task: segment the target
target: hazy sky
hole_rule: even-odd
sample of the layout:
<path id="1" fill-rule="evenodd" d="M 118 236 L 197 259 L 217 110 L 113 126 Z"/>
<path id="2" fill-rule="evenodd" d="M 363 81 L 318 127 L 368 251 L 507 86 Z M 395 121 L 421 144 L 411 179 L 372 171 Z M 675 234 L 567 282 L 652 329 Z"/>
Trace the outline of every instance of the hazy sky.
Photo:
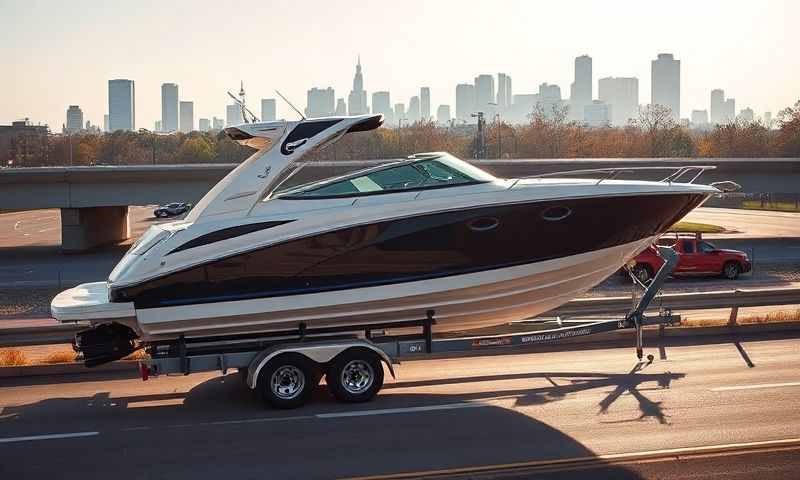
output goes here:
<path id="1" fill-rule="evenodd" d="M 692 109 L 708 109 L 710 89 L 721 88 L 736 100 L 737 111 L 749 105 L 759 115 L 767 109 L 774 113 L 800 99 L 800 1 L 615 1 L 421 1 L 365 2 L 314 0 L 278 2 L 265 0 L 227 3 L 218 1 L 78 1 L 0 0 L 0 125 L 26 116 L 60 131 L 68 104 L 80 104 L 86 118 L 99 125 L 107 108 L 107 80 L 124 77 L 136 81 L 136 127 L 153 128 L 153 121 L 160 118 L 160 84 L 168 81 L 179 83 L 181 100 L 194 100 L 195 118 L 225 115 L 226 90 L 237 90 L 240 78 L 245 82 L 252 111 L 260 115 L 260 99 L 280 90 L 303 109 L 307 89 L 313 86 L 335 87 L 337 97 L 346 97 L 350 89 L 357 55 L 361 56 L 367 92 L 390 90 L 392 103 L 405 102 L 423 85 L 431 87 L 432 112 L 443 102 L 454 107 L 456 83 L 471 82 L 476 74 L 504 72 L 512 76 L 514 93 L 535 93 L 540 82 L 557 83 L 567 98 L 573 75 L 573 57 L 588 53 L 593 59 L 593 89 L 597 97 L 597 79 L 606 76 L 637 76 L 640 81 L 640 103 L 650 100 L 650 61 L 660 52 L 672 52 L 681 62 L 681 115 L 687 117 Z M 278 117 L 296 118 L 279 99 Z"/>

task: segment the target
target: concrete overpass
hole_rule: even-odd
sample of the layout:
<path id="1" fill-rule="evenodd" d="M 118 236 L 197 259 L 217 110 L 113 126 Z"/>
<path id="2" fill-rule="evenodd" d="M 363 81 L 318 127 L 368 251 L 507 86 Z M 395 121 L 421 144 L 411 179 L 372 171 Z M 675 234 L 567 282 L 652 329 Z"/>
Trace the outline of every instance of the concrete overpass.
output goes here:
<path id="1" fill-rule="evenodd" d="M 187 165 L 150 165 L 0 169 L 0 209 L 19 210 L 61 208 L 62 234 L 62 248 L 66 251 L 78 251 L 128 238 L 130 234 L 128 206 L 158 204 L 176 201 L 196 202 L 220 179 L 236 165 L 230 164 L 191 164 Z M 744 192 L 765 192 L 800 193 L 800 159 L 681 159 L 597 159 L 487 160 L 474 163 L 501 177 L 514 177 L 567 170 L 635 166 L 715 165 L 717 170 L 704 174 L 703 182 L 732 180 L 742 185 Z M 302 183 L 309 180 L 343 173 L 383 162 L 377 161 L 313 162 L 292 179 L 292 183 Z M 651 174 L 650 179 L 667 175 L 659 172 Z"/>

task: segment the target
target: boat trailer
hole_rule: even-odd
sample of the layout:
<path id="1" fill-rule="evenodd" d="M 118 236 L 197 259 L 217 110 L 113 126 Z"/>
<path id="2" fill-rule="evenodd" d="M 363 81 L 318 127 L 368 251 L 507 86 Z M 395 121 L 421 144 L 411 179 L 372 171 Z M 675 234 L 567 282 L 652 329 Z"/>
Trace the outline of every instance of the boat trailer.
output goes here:
<path id="1" fill-rule="evenodd" d="M 138 362 L 142 380 L 159 375 L 186 375 L 197 372 L 238 370 L 248 387 L 260 394 L 266 403 L 276 408 L 297 408 L 305 403 L 323 376 L 330 391 L 340 401 L 353 403 L 371 400 L 383 386 L 383 364 L 395 378 L 394 365 L 405 359 L 425 358 L 433 354 L 473 353 L 555 342 L 566 339 L 625 329 L 634 329 L 636 354 L 640 362 L 643 357 L 643 327 L 649 325 L 677 325 L 681 318 L 662 308 L 657 315 L 644 315 L 678 261 L 678 255 L 669 247 L 657 246 L 665 262 L 648 285 L 643 285 L 631 274 L 634 283 L 644 288 L 644 292 L 628 314 L 621 318 L 580 319 L 565 327 L 560 317 L 555 320 L 556 328 L 542 329 L 498 335 L 433 338 L 432 327 L 436 322 L 435 309 L 427 310 L 425 319 L 391 324 L 362 325 L 355 334 L 352 327 L 309 328 L 303 322 L 296 331 L 270 335 L 256 334 L 246 336 L 179 339 L 175 341 L 148 344 L 145 348 L 150 358 Z M 420 334 L 396 336 L 385 335 L 385 329 L 419 327 Z"/>

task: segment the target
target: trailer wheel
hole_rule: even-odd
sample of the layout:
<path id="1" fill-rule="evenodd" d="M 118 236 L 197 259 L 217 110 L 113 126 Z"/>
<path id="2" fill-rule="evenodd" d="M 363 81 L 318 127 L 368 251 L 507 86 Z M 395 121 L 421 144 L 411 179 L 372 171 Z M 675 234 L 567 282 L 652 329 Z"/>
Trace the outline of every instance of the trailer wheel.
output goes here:
<path id="1" fill-rule="evenodd" d="M 383 385 L 384 377 L 383 366 L 377 354 L 366 349 L 350 349 L 338 355 L 333 361 L 326 373 L 326 382 L 331 393 L 340 401 L 348 403 L 357 403 L 369 401 L 375 396 Z"/>
<path id="2" fill-rule="evenodd" d="M 316 369 L 312 361 L 302 355 L 294 353 L 286 353 L 277 356 L 268 362 L 261 370 L 258 377 L 258 389 L 264 401 L 275 408 L 284 409 L 297 408 L 306 403 L 319 380 L 319 376 L 315 373 Z"/>

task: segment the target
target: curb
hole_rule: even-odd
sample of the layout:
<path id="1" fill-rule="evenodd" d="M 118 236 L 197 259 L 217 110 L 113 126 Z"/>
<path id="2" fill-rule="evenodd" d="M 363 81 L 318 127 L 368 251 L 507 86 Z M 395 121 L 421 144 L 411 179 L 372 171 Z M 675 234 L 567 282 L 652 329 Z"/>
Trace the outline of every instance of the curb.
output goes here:
<path id="1" fill-rule="evenodd" d="M 648 343 L 665 338 L 688 338 L 782 333 L 795 332 L 800 333 L 800 322 L 777 322 L 775 323 L 749 324 L 734 326 L 690 327 L 665 327 L 662 331 L 656 326 L 644 328 L 644 341 Z M 504 351 L 509 353 L 534 352 L 539 350 L 554 351 L 562 351 L 569 350 L 568 346 L 589 347 L 608 347 L 617 345 L 624 341 L 633 341 L 633 332 L 618 330 L 589 336 L 568 338 L 544 344 L 512 347 L 490 347 L 485 350 L 477 351 L 430 354 L 425 358 L 434 359 L 468 357 L 486 355 L 495 355 Z M 89 369 L 81 363 L 75 363 L 32 365 L 9 367 L 0 367 L 0 378 L 6 378 L 53 375 L 74 375 L 104 372 L 119 372 L 123 371 L 138 372 L 138 360 L 123 360 L 113 362 Z M 399 356 L 399 360 L 416 361 L 423 360 L 416 356 L 409 357 Z"/>

